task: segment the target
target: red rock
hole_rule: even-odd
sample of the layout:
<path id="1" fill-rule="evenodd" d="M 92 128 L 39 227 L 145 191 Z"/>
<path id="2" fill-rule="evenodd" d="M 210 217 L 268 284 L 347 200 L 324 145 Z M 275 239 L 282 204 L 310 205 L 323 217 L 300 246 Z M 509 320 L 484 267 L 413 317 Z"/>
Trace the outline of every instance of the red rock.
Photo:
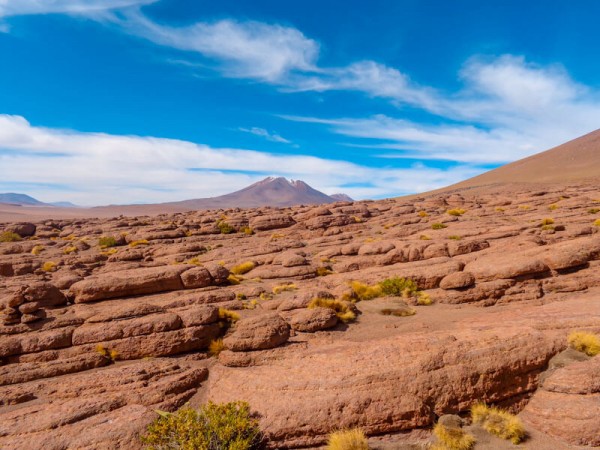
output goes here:
<path id="1" fill-rule="evenodd" d="M 260 350 L 272 348 L 279 346 L 287 342 L 290 335 L 290 325 L 278 315 L 271 313 L 266 313 L 255 317 L 244 318 L 237 322 L 233 328 L 223 341 L 227 349 L 235 352 L 244 351 Z"/>
<path id="2" fill-rule="evenodd" d="M 188 289 L 201 288 L 209 286 L 213 283 L 213 279 L 210 273 L 206 268 L 202 267 L 194 267 L 182 273 L 181 277 L 184 287 Z"/>
<path id="3" fill-rule="evenodd" d="M 295 311 L 288 320 L 289 323 L 292 329 L 302 332 L 314 332 L 327 329 L 336 326 L 338 321 L 337 316 L 333 310 L 329 308 L 316 308 L 312 309 L 304 309 Z"/>
<path id="4" fill-rule="evenodd" d="M 443 278 L 440 282 L 440 288 L 445 290 L 454 289 L 458 289 L 470 287 L 475 284 L 475 278 L 471 273 L 467 272 L 455 272 Z"/>
<path id="5" fill-rule="evenodd" d="M 279 215 L 275 215 L 257 216 L 250 219 L 249 224 L 250 228 L 256 231 L 264 231 L 284 228 L 288 228 L 296 223 L 294 219 L 290 215 L 280 214 Z"/>

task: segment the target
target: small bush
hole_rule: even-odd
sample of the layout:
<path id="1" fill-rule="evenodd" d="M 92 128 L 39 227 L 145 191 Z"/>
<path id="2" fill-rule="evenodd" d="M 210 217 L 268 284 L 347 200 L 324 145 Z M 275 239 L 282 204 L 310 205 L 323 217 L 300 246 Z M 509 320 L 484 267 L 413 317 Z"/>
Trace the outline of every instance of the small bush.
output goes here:
<path id="1" fill-rule="evenodd" d="M 223 220 L 222 220 L 217 222 L 217 226 L 221 234 L 231 234 L 235 232 L 235 229 L 225 221 Z"/>
<path id="2" fill-rule="evenodd" d="M 438 422 L 433 429 L 433 433 L 437 439 L 438 444 L 435 448 L 442 450 L 471 450 L 475 444 L 476 440 L 474 436 L 459 428 L 445 426 Z"/>
<path id="3" fill-rule="evenodd" d="M 18 234 L 13 232 L 7 231 L 0 233 L 0 242 L 14 242 L 21 241 L 22 237 Z"/>
<path id="4" fill-rule="evenodd" d="M 240 318 L 239 314 L 233 311 L 222 308 L 219 308 L 219 319 L 220 321 L 230 325 L 238 321 Z"/>
<path id="5" fill-rule="evenodd" d="M 356 316 L 347 303 L 342 301 L 333 299 L 316 297 L 311 300 L 307 307 L 311 309 L 319 307 L 329 308 L 335 311 L 338 319 L 345 323 L 355 320 Z"/>
<path id="6" fill-rule="evenodd" d="M 592 208 L 588 210 L 588 213 L 591 214 L 596 214 L 600 212 L 600 208 Z"/>
<path id="7" fill-rule="evenodd" d="M 252 228 L 248 227 L 242 227 L 240 230 L 240 232 L 242 232 L 247 235 L 252 235 L 254 234 L 254 230 Z"/>
<path id="8" fill-rule="evenodd" d="M 149 245 L 149 244 L 148 240 L 144 239 L 140 240 L 133 241 L 129 243 L 129 247 L 134 248 L 140 246 L 142 246 Z"/>
<path id="9" fill-rule="evenodd" d="M 218 356 L 221 351 L 225 350 L 225 346 L 222 339 L 217 339 L 211 341 L 208 348 L 208 352 L 210 356 Z"/>
<path id="10" fill-rule="evenodd" d="M 504 410 L 497 408 L 488 406 L 482 403 L 477 403 L 471 407 L 471 414 L 473 422 L 479 424 L 488 432 L 503 439 L 509 440 L 514 444 L 518 444 L 525 438 L 526 432 L 524 426 L 518 417 Z"/>
<path id="11" fill-rule="evenodd" d="M 598 219 L 594 221 L 593 225 L 596 226 L 600 227 L 600 219 Z"/>
<path id="12" fill-rule="evenodd" d="M 67 246 L 63 251 L 64 254 L 67 255 L 78 252 L 78 248 L 74 246 Z"/>
<path id="13" fill-rule="evenodd" d="M 576 350 L 584 353 L 589 356 L 595 356 L 600 354 L 600 337 L 592 333 L 584 332 L 580 331 L 576 331 L 571 333 L 568 337 L 568 342 L 569 346 Z"/>
<path id="14" fill-rule="evenodd" d="M 383 292 L 381 287 L 379 284 L 370 286 L 364 283 L 357 281 L 352 281 L 350 285 L 354 295 L 358 300 L 370 300 L 382 296 Z"/>
<path id="15" fill-rule="evenodd" d="M 111 236 L 104 236 L 99 238 L 98 245 L 103 249 L 114 247 L 118 244 L 115 238 Z"/>
<path id="16" fill-rule="evenodd" d="M 466 211 L 466 210 L 459 208 L 454 208 L 456 209 L 451 209 L 447 211 L 447 214 L 454 216 L 459 216 L 463 215 Z"/>
<path id="17" fill-rule="evenodd" d="M 42 264 L 41 270 L 45 272 L 54 272 L 56 269 L 57 265 L 55 262 L 49 261 Z"/>
<path id="18" fill-rule="evenodd" d="M 540 226 L 544 227 L 545 226 L 553 225 L 554 223 L 554 219 L 550 218 L 544 218 L 546 219 L 542 219 L 541 223 L 540 221 Z"/>
<path id="19" fill-rule="evenodd" d="M 235 402 L 220 404 L 209 402 L 196 411 L 188 406 L 183 407 L 174 414 L 158 411 L 159 417 L 147 427 L 146 434 L 141 437 L 141 442 L 151 449 L 189 449 L 212 450 L 252 450 L 260 448 L 262 437 L 258 420 L 251 414 L 249 404 L 245 402 Z"/>
<path id="20" fill-rule="evenodd" d="M 447 228 L 447 225 L 446 225 L 442 223 L 433 223 L 431 226 L 432 229 L 434 230 L 438 230 L 442 229 Z"/>
<path id="21" fill-rule="evenodd" d="M 416 310 L 406 307 L 408 308 L 386 308 L 381 310 L 380 312 L 381 314 L 386 316 L 405 317 L 411 316 L 416 314 Z"/>
<path id="22" fill-rule="evenodd" d="M 429 294 L 425 293 L 426 292 L 419 291 L 417 294 L 417 304 L 423 306 L 427 306 L 432 305 L 433 301 Z"/>
<path id="23" fill-rule="evenodd" d="M 447 239 L 456 240 L 460 240 L 463 238 L 459 235 L 451 235 L 447 237 L 449 238 Z"/>
<path id="24" fill-rule="evenodd" d="M 40 255 L 41 252 L 44 251 L 44 246 L 42 245 L 35 245 L 31 251 L 32 256 L 33 255 L 36 256 Z"/>
<path id="25" fill-rule="evenodd" d="M 368 440 L 363 430 L 359 428 L 352 428 L 354 429 L 341 430 L 331 433 L 328 438 L 326 450 L 368 450 Z"/>
<path id="26" fill-rule="evenodd" d="M 321 266 L 316 269 L 316 275 L 322 277 L 322 276 L 326 276 L 332 274 L 333 272 L 330 267 L 325 266 Z"/>
<path id="27" fill-rule="evenodd" d="M 242 275 L 249 272 L 255 268 L 256 267 L 256 263 L 252 261 L 247 261 L 235 266 L 230 269 L 230 272 L 236 275 Z"/>
<path id="28" fill-rule="evenodd" d="M 400 296 L 406 298 L 408 298 L 416 294 L 418 290 L 418 286 L 413 280 L 404 278 L 394 277 L 385 280 L 379 283 L 379 285 L 383 294 L 393 296 Z"/>
<path id="29" fill-rule="evenodd" d="M 273 287 L 272 292 L 275 294 L 280 294 L 281 292 L 288 291 L 293 291 L 297 289 L 298 289 L 297 285 L 293 283 L 289 283 L 289 284 L 280 285 Z"/>
<path id="30" fill-rule="evenodd" d="M 425 211 L 419 211 L 418 214 L 419 217 L 424 218 L 429 216 L 429 214 Z"/>

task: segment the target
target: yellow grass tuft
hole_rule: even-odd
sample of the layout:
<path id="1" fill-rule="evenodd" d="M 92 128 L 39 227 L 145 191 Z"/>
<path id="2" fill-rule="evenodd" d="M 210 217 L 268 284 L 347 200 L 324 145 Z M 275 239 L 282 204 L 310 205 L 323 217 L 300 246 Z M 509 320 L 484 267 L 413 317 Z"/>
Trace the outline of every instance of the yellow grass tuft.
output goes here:
<path id="1" fill-rule="evenodd" d="M 218 356 L 222 351 L 226 349 L 222 339 L 217 339 L 211 341 L 208 348 L 208 352 L 210 356 Z"/>
<path id="2" fill-rule="evenodd" d="M 548 206 L 549 210 L 553 211 L 559 208 L 560 207 L 556 204 L 552 204 Z"/>
<path id="3" fill-rule="evenodd" d="M 505 212 L 505 209 L 501 207 L 496 207 L 495 210 L 497 212 Z"/>
<path id="4" fill-rule="evenodd" d="M 438 230 L 442 229 L 447 228 L 447 225 L 446 225 L 442 223 L 433 223 L 431 226 L 432 229 L 434 230 Z"/>
<path id="5" fill-rule="evenodd" d="M 379 284 L 371 286 L 361 282 L 357 281 L 352 281 L 350 286 L 356 298 L 360 300 L 370 300 L 382 296 L 383 294 L 382 288 Z"/>
<path id="6" fill-rule="evenodd" d="M 432 238 L 430 236 L 426 235 L 422 234 L 424 235 L 420 235 L 419 238 L 421 240 L 431 240 Z"/>
<path id="7" fill-rule="evenodd" d="M 134 248 L 139 246 L 148 245 L 150 245 L 149 244 L 148 240 L 144 239 L 143 240 L 139 240 L 133 241 L 130 243 L 129 242 L 129 247 Z"/>
<path id="8" fill-rule="evenodd" d="M 326 276 L 332 274 L 333 272 L 329 267 L 321 266 L 316 269 L 316 275 L 319 276 Z"/>
<path id="9" fill-rule="evenodd" d="M 198 266 L 202 266 L 203 265 L 199 257 L 196 256 L 186 261 L 186 264 Z"/>
<path id="10" fill-rule="evenodd" d="M 239 277 L 233 274 L 230 274 L 227 278 L 228 281 L 230 285 L 238 285 L 243 281 L 243 277 Z"/>
<path id="11" fill-rule="evenodd" d="M 439 423 L 434 426 L 433 433 L 439 442 L 435 448 L 442 450 L 471 450 L 475 444 L 476 440 L 474 436 L 460 428 L 448 427 Z"/>
<path id="12" fill-rule="evenodd" d="M 249 272 L 255 268 L 256 267 L 256 263 L 252 261 L 247 261 L 230 268 L 230 272 L 236 275 L 242 275 Z"/>
<path id="13" fill-rule="evenodd" d="M 545 226 L 553 225 L 555 223 L 553 218 L 545 218 L 540 222 L 540 226 L 544 227 Z"/>
<path id="14" fill-rule="evenodd" d="M 504 410 L 494 407 L 490 407 L 482 403 L 477 403 L 471 407 L 471 414 L 473 422 L 481 425 L 487 432 L 503 439 L 509 440 L 514 444 L 518 444 L 525 438 L 526 432 L 523 424 L 518 417 Z"/>
<path id="15" fill-rule="evenodd" d="M 42 265 L 41 270 L 45 272 L 54 272 L 56 269 L 57 265 L 55 262 L 49 261 L 47 262 L 46 262 Z"/>
<path id="16" fill-rule="evenodd" d="M 416 314 L 416 310 L 406 307 L 408 308 L 386 308 L 381 310 L 380 312 L 381 314 L 386 316 L 405 317 L 412 316 Z"/>
<path id="17" fill-rule="evenodd" d="M 326 450 L 368 450 L 368 440 L 363 430 L 359 428 L 352 428 L 354 429 L 341 430 L 331 433 L 328 438 Z"/>
<path id="18" fill-rule="evenodd" d="M 447 214 L 454 216 L 459 216 L 463 215 L 466 211 L 465 209 L 457 208 L 453 209 L 451 209 L 447 211 Z"/>
<path id="19" fill-rule="evenodd" d="M 293 291 L 298 289 L 297 285 L 293 283 L 288 283 L 290 284 L 286 284 L 275 286 L 272 290 L 274 294 L 279 294 L 282 292 L 289 291 Z"/>
<path id="20" fill-rule="evenodd" d="M 316 297 L 311 300 L 307 307 L 310 309 L 313 309 L 318 307 L 322 307 L 331 309 L 335 311 L 338 319 L 345 323 L 355 320 L 356 316 L 347 303 L 339 300 L 333 299 Z"/>
<path id="21" fill-rule="evenodd" d="M 219 308 L 219 319 L 222 321 L 226 322 L 233 323 L 237 322 L 240 318 L 239 314 L 233 311 L 222 308 Z"/>
<path id="22" fill-rule="evenodd" d="M 419 211 L 418 214 L 418 216 L 424 218 L 429 216 L 429 214 L 425 211 Z"/>
<path id="23" fill-rule="evenodd" d="M 63 251 L 64 254 L 67 255 L 78 252 L 78 248 L 74 246 L 67 246 Z"/>
<path id="24" fill-rule="evenodd" d="M 41 252 L 45 250 L 44 246 L 42 245 L 35 245 L 31 251 L 31 254 L 36 256 L 40 255 Z"/>
<path id="25" fill-rule="evenodd" d="M 417 294 L 417 304 L 423 306 L 427 306 L 432 305 L 433 301 L 429 294 L 425 293 L 426 292 L 419 291 Z"/>
<path id="26" fill-rule="evenodd" d="M 568 342 L 569 346 L 578 351 L 584 353 L 589 356 L 595 356 L 600 354 L 600 337 L 592 333 L 579 331 L 576 331 L 571 333 L 568 337 Z"/>
<path id="27" fill-rule="evenodd" d="M 22 239 L 20 235 L 16 233 L 8 231 L 7 231 L 0 233 L 0 242 L 14 242 L 21 241 Z"/>
<path id="28" fill-rule="evenodd" d="M 600 227 L 600 219 L 598 219 L 594 221 L 593 225 Z"/>

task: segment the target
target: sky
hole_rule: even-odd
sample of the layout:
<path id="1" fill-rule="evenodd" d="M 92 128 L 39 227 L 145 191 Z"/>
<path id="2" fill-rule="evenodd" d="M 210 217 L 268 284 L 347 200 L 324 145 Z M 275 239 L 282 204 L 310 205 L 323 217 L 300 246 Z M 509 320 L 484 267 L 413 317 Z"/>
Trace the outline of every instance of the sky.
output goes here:
<path id="1" fill-rule="evenodd" d="M 357 199 L 393 197 L 442 187 L 549 148 L 600 128 L 600 27 L 600 2 L 593 0 L 477 0 L 314 0 L 292 1 L 270 0 L 0 0 L 0 192 L 22 192 L 44 201 L 69 201 L 81 205 L 152 203 L 216 196 L 234 191 L 271 175 L 299 179 L 328 194 L 343 192 Z"/>

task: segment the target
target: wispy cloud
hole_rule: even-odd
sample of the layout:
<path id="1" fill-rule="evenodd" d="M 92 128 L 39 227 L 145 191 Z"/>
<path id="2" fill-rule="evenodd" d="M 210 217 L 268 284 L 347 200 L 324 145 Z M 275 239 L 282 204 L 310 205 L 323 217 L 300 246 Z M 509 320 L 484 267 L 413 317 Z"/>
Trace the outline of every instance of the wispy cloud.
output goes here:
<path id="1" fill-rule="evenodd" d="M 89 133 L 33 126 L 22 116 L 0 115 L 0 190 L 21 183 L 44 186 L 39 192 L 33 190 L 26 193 L 39 196 L 47 200 L 66 200 L 81 204 L 127 203 L 143 200 L 147 202 L 169 201 L 219 195 L 241 188 L 270 174 L 304 180 L 327 193 L 345 192 L 356 198 L 388 196 L 427 190 L 450 184 L 481 171 L 476 167 L 465 165 L 444 170 L 420 166 L 403 169 L 366 167 L 348 162 L 301 155 L 278 155 L 250 150 L 217 148 L 185 141 L 148 137 L 111 135 L 102 133 Z"/>
<path id="2" fill-rule="evenodd" d="M 0 0 L 0 17 L 16 16 L 21 15 L 48 14 L 55 13 L 72 14 L 93 15 L 100 12 L 121 8 L 144 5 L 156 2 L 158 0 Z"/>
<path id="3" fill-rule="evenodd" d="M 247 128 L 241 127 L 237 130 L 248 133 L 264 138 L 269 141 L 278 143 L 293 144 L 290 140 L 284 138 L 276 133 L 272 133 L 265 129 L 256 127 Z"/>

